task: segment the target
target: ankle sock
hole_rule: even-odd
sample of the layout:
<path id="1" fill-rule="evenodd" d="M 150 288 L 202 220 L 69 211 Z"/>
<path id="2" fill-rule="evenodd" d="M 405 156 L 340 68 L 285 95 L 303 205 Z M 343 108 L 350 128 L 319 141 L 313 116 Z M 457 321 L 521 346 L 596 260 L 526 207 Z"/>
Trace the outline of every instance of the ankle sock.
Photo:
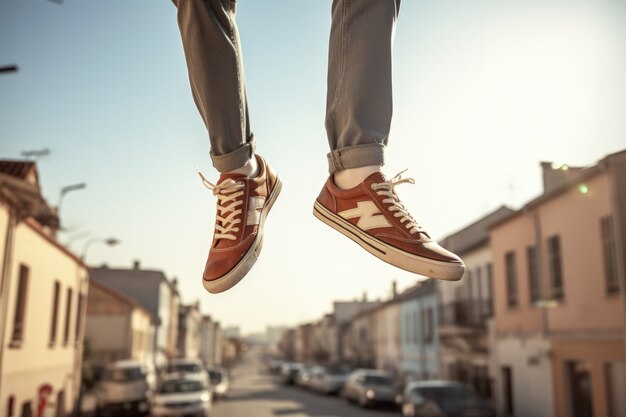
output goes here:
<path id="1" fill-rule="evenodd" d="M 228 171 L 222 174 L 239 174 L 247 176 L 249 178 L 253 178 L 257 176 L 259 172 L 259 165 L 256 157 L 253 155 L 243 166 L 234 170 Z"/>
<path id="2" fill-rule="evenodd" d="M 381 165 L 371 165 L 356 168 L 352 168 L 339 171 L 335 173 L 333 177 L 335 184 L 340 188 L 345 190 L 353 188 L 358 185 L 370 175 L 376 172 L 381 172 Z"/>

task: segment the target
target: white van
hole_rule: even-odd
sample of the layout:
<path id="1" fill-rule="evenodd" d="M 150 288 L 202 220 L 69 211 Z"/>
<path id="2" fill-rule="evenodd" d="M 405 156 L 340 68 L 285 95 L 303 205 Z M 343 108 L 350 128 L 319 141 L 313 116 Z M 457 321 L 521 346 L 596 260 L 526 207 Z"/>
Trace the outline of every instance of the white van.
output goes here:
<path id="1" fill-rule="evenodd" d="M 150 411 L 153 393 L 156 383 L 155 373 L 144 363 L 131 360 L 125 360 L 116 362 L 105 367 L 102 379 L 96 386 L 96 414 L 103 417 L 108 416 L 117 416 L 142 414 L 147 415 Z"/>

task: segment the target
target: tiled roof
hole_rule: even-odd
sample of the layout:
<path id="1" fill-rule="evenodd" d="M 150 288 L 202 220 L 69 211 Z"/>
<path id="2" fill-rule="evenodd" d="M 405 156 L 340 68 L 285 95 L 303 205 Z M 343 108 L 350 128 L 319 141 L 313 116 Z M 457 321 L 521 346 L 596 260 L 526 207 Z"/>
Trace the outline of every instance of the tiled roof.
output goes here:
<path id="1" fill-rule="evenodd" d="M 21 179 L 25 179 L 32 170 L 35 169 L 35 163 L 30 161 L 4 160 L 0 160 L 0 172 Z"/>
<path id="2" fill-rule="evenodd" d="M 488 242 L 489 236 L 489 229 L 491 225 L 501 221 L 515 214 L 516 211 L 505 206 L 501 207 L 459 231 L 446 237 L 441 242 L 442 246 L 451 251 L 458 254 L 462 254 L 479 246 Z"/>

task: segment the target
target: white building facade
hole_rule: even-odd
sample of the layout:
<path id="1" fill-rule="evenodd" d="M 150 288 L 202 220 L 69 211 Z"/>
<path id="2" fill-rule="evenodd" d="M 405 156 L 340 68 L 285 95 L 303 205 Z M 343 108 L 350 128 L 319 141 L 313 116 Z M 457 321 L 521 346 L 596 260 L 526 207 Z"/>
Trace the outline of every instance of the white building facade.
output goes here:
<path id="1" fill-rule="evenodd" d="M 85 311 L 89 274 L 86 266 L 55 239 L 56 225 L 49 226 L 28 215 L 30 210 L 35 216 L 45 210 L 45 204 L 39 195 L 39 208 L 30 205 L 20 197 L 21 192 L 39 191 L 36 170 L 33 163 L 0 161 L 0 229 L 2 277 L 0 292 L 0 415 L 9 417 L 26 415 L 67 416 L 76 405 L 80 388 Z"/>

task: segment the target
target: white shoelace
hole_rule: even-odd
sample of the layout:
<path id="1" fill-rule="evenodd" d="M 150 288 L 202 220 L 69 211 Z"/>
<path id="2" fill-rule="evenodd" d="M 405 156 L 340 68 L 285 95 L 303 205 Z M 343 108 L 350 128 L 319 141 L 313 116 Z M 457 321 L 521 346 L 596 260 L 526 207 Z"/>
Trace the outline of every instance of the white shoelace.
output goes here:
<path id="1" fill-rule="evenodd" d="M 232 240 L 238 239 L 234 233 L 239 232 L 239 227 L 235 226 L 241 222 L 241 218 L 234 218 L 243 211 L 236 208 L 244 203 L 240 198 L 244 193 L 244 184 L 229 178 L 216 185 L 207 180 L 205 176 L 200 171 L 196 169 L 202 180 L 203 185 L 210 190 L 218 199 L 217 207 L 218 213 L 216 216 L 216 225 L 215 240 L 223 239 Z"/>
<path id="2" fill-rule="evenodd" d="M 401 176 L 407 170 L 404 170 L 397 174 L 389 180 L 381 183 L 372 184 L 371 188 L 376 191 L 378 195 L 386 196 L 386 198 L 381 201 L 386 204 L 390 204 L 389 211 L 394 212 L 394 217 L 398 217 L 401 224 L 404 224 L 411 234 L 420 233 L 427 234 L 408 211 L 395 193 L 394 188 L 399 185 L 404 183 L 415 184 L 415 180 L 412 178 L 406 178 L 402 179 Z"/>

